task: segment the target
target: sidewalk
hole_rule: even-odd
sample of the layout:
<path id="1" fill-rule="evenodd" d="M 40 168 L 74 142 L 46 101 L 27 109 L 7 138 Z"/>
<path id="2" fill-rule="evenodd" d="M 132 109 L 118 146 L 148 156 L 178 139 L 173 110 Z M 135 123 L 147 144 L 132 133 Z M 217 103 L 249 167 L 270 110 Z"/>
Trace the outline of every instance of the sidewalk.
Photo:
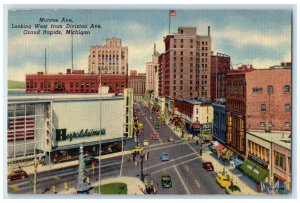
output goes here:
<path id="1" fill-rule="evenodd" d="M 144 195 L 144 194 L 141 190 L 141 189 L 144 190 L 145 188 L 144 184 L 140 180 L 140 179 L 132 177 L 119 177 L 115 178 L 111 178 L 101 181 L 101 185 L 118 182 L 121 182 L 127 184 L 127 195 Z M 63 191 L 58 193 L 58 194 L 63 195 L 68 195 L 77 194 L 76 188 L 71 188 L 67 191 Z M 94 187 L 99 185 L 99 182 L 97 182 L 92 185 Z M 95 195 L 99 195 L 98 193 L 93 193 L 93 190 L 91 190 L 91 194 Z M 100 195 L 104 195 L 105 194 L 100 194 Z"/>
<path id="2" fill-rule="evenodd" d="M 204 149 L 201 157 L 204 162 L 208 161 L 212 162 L 213 166 L 214 166 L 215 172 L 222 172 L 224 168 L 225 167 L 225 171 L 233 178 L 233 182 L 237 184 L 241 189 L 242 193 L 245 195 L 262 195 L 265 193 L 261 193 L 257 192 L 257 187 L 255 182 L 253 181 L 248 177 L 242 174 L 242 172 L 237 169 L 234 169 L 227 165 L 228 166 L 224 166 L 222 161 L 215 156 L 212 152 L 208 150 L 206 151 L 205 152 Z M 167 124 L 179 138 L 181 135 L 179 131 L 175 131 L 174 127 Z M 192 135 L 186 135 L 185 138 L 181 138 L 181 139 L 186 140 L 194 140 L 196 139 L 192 139 Z"/>
<path id="3" fill-rule="evenodd" d="M 39 173 L 42 172 L 47 172 L 53 170 L 64 168 L 77 165 L 79 164 L 79 160 L 73 160 L 75 161 L 71 161 L 60 163 L 48 165 L 38 165 L 37 170 Z M 132 153 L 129 151 L 122 151 L 124 152 L 119 152 L 105 155 L 101 155 L 101 160 L 115 157 L 124 155 Z M 28 175 L 33 174 L 34 174 L 34 170 L 35 170 L 33 165 L 28 165 L 30 166 L 25 166 L 22 168 Z M 98 156 L 94 158 L 99 158 L 99 156 Z M 8 172 L 9 174 L 9 171 Z"/>

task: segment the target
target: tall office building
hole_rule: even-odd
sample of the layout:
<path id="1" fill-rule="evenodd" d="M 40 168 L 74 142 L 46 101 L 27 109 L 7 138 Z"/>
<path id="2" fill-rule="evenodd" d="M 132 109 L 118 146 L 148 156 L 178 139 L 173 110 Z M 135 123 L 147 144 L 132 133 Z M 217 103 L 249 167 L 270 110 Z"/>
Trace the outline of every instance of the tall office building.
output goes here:
<path id="1" fill-rule="evenodd" d="M 156 50 L 156 44 L 154 44 L 154 49 L 152 57 L 152 61 L 146 63 L 146 91 L 155 91 L 155 89 L 157 81 L 155 81 L 155 74 L 156 70 L 158 67 L 158 60 L 159 54 Z"/>
<path id="2" fill-rule="evenodd" d="M 198 36 L 196 27 L 178 27 L 178 33 L 168 35 L 164 38 L 165 48 L 165 52 L 160 59 L 159 89 L 160 91 L 159 95 L 168 97 L 173 99 L 176 98 L 182 98 L 199 97 L 210 98 L 211 94 L 210 86 L 211 74 L 211 46 L 210 27 L 208 27 L 208 36 Z"/>
<path id="3" fill-rule="evenodd" d="M 89 59 L 89 64 L 88 69 L 89 73 L 94 74 L 99 74 L 100 69 L 102 74 L 115 75 L 128 75 L 128 47 L 126 46 L 123 47 L 122 44 L 121 39 L 117 38 L 106 39 L 106 44 L 104 45 L 99 45 L 91 46 L 90 50 Z"/>

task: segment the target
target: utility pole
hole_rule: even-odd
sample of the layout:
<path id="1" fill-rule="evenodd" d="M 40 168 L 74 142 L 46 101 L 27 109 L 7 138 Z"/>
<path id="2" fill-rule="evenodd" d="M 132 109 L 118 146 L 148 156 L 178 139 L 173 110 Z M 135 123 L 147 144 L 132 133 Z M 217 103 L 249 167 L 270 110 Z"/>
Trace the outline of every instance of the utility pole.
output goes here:
<path id="1" fill-rule="evenodd" d="M 140 174 L 141 178 L 141 179 L 139 180 L 144 181 L 144 176 L 145 176 L 143 172 L 143 166 L 144 156 L 145 158 L 144 152 L 142 152 L 140 153 L 141 165 L 141 176 Z"/>

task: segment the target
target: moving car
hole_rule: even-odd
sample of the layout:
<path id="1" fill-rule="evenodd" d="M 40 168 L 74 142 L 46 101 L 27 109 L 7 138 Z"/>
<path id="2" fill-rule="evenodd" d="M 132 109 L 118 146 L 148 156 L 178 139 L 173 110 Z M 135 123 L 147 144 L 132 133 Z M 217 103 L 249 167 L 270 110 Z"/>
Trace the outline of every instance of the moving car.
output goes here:
<path id="1" fill-rule="evenodd" d="M 86 157 L 84 160 L 85 164 L 87 165 L 91 165 L 93 162 L 97 164 L 99 163 L 99 159 L 98 159 L 94 157 L 89 156 L 91 157 Z"/>
<path id="2" fill-rule="evenodd" d="M 151 136 L 152 139 L 154 140 L 158 140 L 159 139 L 159 135 L 157 133 L 153 133 Z"/>
<path id="3" fill-rule="evenodd" d="M 210 171 L 214 171 L 214 168 L 212 163 L 210 162 L 203 162 L 202 165 L 205 170 Z"/>
<path id="4" fill-rule="evenodd" d="M 168 142 L 174 142 L 174 138 L 170 137 L 168 138 Z"/>
<path id="5" fill-rule="evenodd" d="M 159 129 L 159 124 L 156 123 L 155 125 L 155 129 Z"/>
<path id="6" fill-rule="evenodd" d="M 218 173 L 216 177 L 216 181 L 220 186 L 224 188 L 225 187 L 230 186 L 230 184 L 231 184 L 229 175 L 225 175 L 222 173 Z"/>
<path id="7" fill-rule="evenodd" d="M 144 150 L 144 147 L 139 146 L 136 146 L 132 149 L 131 153 L 133 154 L 135 151 L 138 155 L 139 154 Z"/>
<path id="8" fill-rule="evenodd" d="M 170 188 L 172 187 L 172 183 L 171 176 L 169 174 L 165 173 L 163 173 L 161 177 L 161 183 L 163 188 Z"/>
<path id="9" fill-rule="evenodd" d="M 225 191 L 227 194 L 236 195 L 241 195 L 242 194 L 240 188 L 236 185 L 231 185 L 226 187 L 225 186 Z"/>
<path id="10" fill-rule="evenodd" d="M 143 144 L 145 147 L 150 145 L 148 140 L 145 139 L 143 142 Z"/>
<path id="11" fill-rule="evenodd" d="M 161 155 L 161 160 L 164 161 L 169 161 L 169 154 L 166 152 L 162 152 Z"/>
<path id="12" fill-rule="evenodd" d="M 8 175 L 8 179 L 11 181 L 16 180 L 23 179 L 29 176 L 27 174 L 24 170 L 17 170 L 12 172 Z"/>

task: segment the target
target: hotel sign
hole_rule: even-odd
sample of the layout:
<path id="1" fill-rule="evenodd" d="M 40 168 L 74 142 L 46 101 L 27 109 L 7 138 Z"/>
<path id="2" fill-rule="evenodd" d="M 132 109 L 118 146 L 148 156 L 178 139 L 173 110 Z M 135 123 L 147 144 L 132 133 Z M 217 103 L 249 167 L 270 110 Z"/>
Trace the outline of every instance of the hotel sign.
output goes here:
<path id="1" fill-rule="evenodd" d="M 66 128 L 64 129 L 56 129 L 56 141 L 64 141 L 69 140 L 70 142 L 74 139 L 80 138 L 84 138 L 88 137 L 97 136 L 101 135 L 101 136 L 105 135 L 105 129 L 97 130 L 93 129 L 89 129 L 78 131 L 80 132 L 75 132 L 67 133 L 67 129 Z"/>

